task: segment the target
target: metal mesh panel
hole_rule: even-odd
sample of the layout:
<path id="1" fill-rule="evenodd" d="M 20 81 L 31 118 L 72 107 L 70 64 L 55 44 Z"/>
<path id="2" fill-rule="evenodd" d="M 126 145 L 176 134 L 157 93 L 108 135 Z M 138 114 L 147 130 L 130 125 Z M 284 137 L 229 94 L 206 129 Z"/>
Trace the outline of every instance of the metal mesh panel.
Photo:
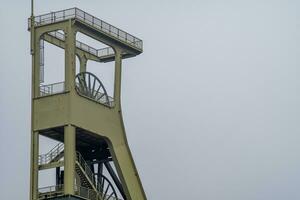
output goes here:
<path id="1" fill-rule="evenodd" d="M 133 41 L 133 36 L 128 34 L 129 35 L 125 35 L 127 36 L 126 39 L 128 42 L 132 43 Z"/>
<path id="2" fill-rule="evenodd" d="M 94 26 L 99 29 L 102 29 L 102 20 L 98 19 L 99 18 L 94 18 Z"/>
<path id="3" fill-rule="evenodd" d="M 105 48 L 97 50 L 97 55 L 98 57 L 102 57 L 112 55 L 114 55 L 114 50 L 110 47 L 106 47 L 108 48 Z"/>
<path id="4" fill-rule="evenodd" d="M 119 31 L 119 37 L 126 39 L 126 33 L 123 31 Z"/>
<path id="5" fill-rule="evenodd" d="M 74 17 L 76 14 L 76 10 L 73 8 L 65 10 L 63 12 L 64 15 L 63 18 L 65 18 Z"/>
<path id="6" fill-rule="evenodd" d="M 85 22 L 88 22 L 89 24 L 93 24 L 93 21 L 94 17 L 92 15 L 85 13 L 84 18 Z"/>
<path id="7" fill-rule="evenodd" d="M 80 19 L 84 20 L 84 11 L 80 10 L 81 9 L 76 9 L 75 16 Z"/>
<path id="8" fill-rule="evenodd" d="M 95 192 L 95 191 L 88 188 L 87 188 L 80 186 L 79 186 L 77 190 L 76 189 L 76 194 L 77 192 L 78 196 L 91 200 L 95 200 L 99 199 L 97 192 Z"/>
<path id="9" fill-rule="evenodd" d="M 101 24 L 101 30 L 108 32 L 109 32 L 109 29 L 110 27 L 108 23 L 102 21 Z"/>

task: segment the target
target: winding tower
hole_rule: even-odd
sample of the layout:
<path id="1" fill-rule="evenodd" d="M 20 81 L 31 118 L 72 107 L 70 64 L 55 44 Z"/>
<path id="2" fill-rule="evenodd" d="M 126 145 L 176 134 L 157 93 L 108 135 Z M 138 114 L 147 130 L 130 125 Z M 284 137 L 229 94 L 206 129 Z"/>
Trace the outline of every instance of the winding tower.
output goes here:
<path id="1" fill-rule="evenodd" d="M 121 111 L 121 79 L 122 59 L 136 56 L 142 52 L 142 40 L 103 21 L 77 8 L 72 8 L 37 16 L 33 16 L 28 20 L 31 34 L 32 73 L 32 117 L 31 152 L 30 200 L 45 199 L 76 199 L 99 200 L 147 200 L 127 142 Z M 43 55 L 43 46 L 44 40 L 64 50 L 64 82 L 43 85 Z M 113 97 L 108 96 L 107 92 L 102 82 L 92 73 L 87 70 L 87 60 L 99 62 L 109 62 L 114 61 L 114 92 Z M 53 186 L 39 188 L 39 171 L 55 168 L 56 184 Z M 96 49 L 77 40 L 75 35 L 79 32 L 109 46 L 102 49 Z M 39 135 L 41 135 L 56 141 L 57 145 L 47 153 L 39 155 Z M 80 70 L 76 75 L 76 56 L 80 62 Z"/>

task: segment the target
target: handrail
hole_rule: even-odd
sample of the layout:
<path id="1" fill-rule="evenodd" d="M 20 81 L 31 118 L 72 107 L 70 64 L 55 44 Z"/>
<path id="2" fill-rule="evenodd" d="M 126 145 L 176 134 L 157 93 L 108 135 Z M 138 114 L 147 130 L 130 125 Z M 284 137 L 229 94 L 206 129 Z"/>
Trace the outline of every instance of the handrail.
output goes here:
<path id="1" fill-rule="evenodd" d="M 48 84 L 50 85 L 45 85 L 41 84 L 40 87 L 40 96 L 46 96 L 48 95 L 60 93 L 65 91 L 65 82 L 56 82 L 58 83 Z"/>
<path id="2" fill-rule="evenodd" d="M 39 155 L 39 162 L 38 160 L 39 165 L 51 163 L 50 162 L 54 159 L 63 151 L 64 151 L 64 144 L 62 143 L 58 143 L 56 146 L 51 149 L 48 153 L 41 155 Z"/>
<path id="3" fill-rule="evenodd" d="M 64 185 L 51 185 L 53 186 L 49 186 L 43 187 L 38 189 L 39 193 L 39 199 L 44 199 L 52 197 L 57 196 L 57 194 L 63 194 L 64 190 Z M 75 195 L 82 197 L 86 199 L 93 200 L 102 200 L 99 195 L 100 194 L 92 189 L 77 185 L 76 183 L 75 185 Z M 109 197 L 109 200 L 120 200 L 122 199 L 117 199 L 113 197 Z"/>
<path id="4" fill-rule="evenodd" d="M 96 188 L 96 184 L 94 174 L 91 170 L 89 166 L 84 159 L 82 155 L 78 152 L 76 152 L 77 156 L 77 160 L 80 165 L 90 180 L 94 185 Z"/>
<path id="5" fill-rule="evenodd" d="M 74 18 L 84 22 L 96 29 L 100 30 L 100 31 L 125 43 L 141 51 L 142 51 L 143 47 L 143 43 L 142 40 L 106 22 L 85 12 L 80 9 L 76 8 L 72 8 L 68 9 L 49 13 L 37 16 L 34 19 L 34 25 L 38 26 L 40 25 L 44 25 L 61 21 Z M 29 25 L 29 29 L 31 25 L 31 23 L 30 22 Z"/>
<path id="6" fill-rule="evenodd" d="M 102 48 L 100 49 L 96 49 L 84 43 L 77 40 L 76 41 L 76 47 L 82 50 L 100 58 L 102 57 L 111 56 L 115 54 L 113 48 L 109 47 Z M 58 31 L 51 31 L 53 32 L 48 32 L 47 34 L 53 37 L 54 37 L 59 40 L 64 41 L 65 41 L 65 34 Z"/>
<path id="7" fill-rule="evenodd" d="M 38 189 L 39 195 L 39 199 L 49 199 L 49 198 L 57 196 L 59 194 L 63 194 L 64 190 L 64 189 L 63 185 L 52 185 L 54 186 L 49 186 L 40 188 Z"/>
<path id="8" fill-rule="evenodd" d="M 92 200 L 100 200 L 99 195 L 100 194 L 92 189 L 86 188 L 87 187 L 77 186 L 76 184 L 75 189 L 75 194 L 81 197 Z"/>

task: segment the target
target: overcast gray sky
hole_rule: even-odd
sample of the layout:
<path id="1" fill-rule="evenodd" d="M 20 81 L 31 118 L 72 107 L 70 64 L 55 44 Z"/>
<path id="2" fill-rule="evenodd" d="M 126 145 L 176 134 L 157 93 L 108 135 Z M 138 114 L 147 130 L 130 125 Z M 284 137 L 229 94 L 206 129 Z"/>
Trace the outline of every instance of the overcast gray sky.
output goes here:
<path id="1" fill-rule="evenodd" d="M 76 6 L 102 19 L 143 39 L 144 43 L 144 54 L 124 61 L 122 95 L 124 117 L 129 143 L 147 195 L 149 200 L 180 200 L 184 199 L 201 200 L 300 200 L 300 125 L 299 121 L 300 107 L 300 58 L 300 0 L 241 0 L 237 1 L 205 0 L 182 0 L 122 1 L 36 0 L 36 13 L 39 14 Z M 31 59 L 29 52 L 29 34 L 27 30 L 27 18 L 30 14 L 30 1 L 1 0 L 0 13 L 0 67 L 1 71 L 0 88 L 0 131 L 1 137 L 0 198 L 13 200 L 28 199 L 29 187 L 30 111 Z M 94 62 L 89 66 L 100 76 L 107 74 L 103 79 L 109 89 L 112 80 L 111 68 L 96 67 Z M 51 71 L 61 59 L 51 60 L 46 58 L 46 70 Z M 53 75 L 49 79 L 57 77 Z"/>

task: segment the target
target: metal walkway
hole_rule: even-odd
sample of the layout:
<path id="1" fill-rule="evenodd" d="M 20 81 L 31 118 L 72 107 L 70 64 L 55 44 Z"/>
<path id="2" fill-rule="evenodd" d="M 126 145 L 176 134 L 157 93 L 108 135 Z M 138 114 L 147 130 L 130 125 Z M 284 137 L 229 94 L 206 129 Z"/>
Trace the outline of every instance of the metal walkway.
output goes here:
<path id="1" fill-rule="evenodd" d="M 82 42 L 78 40 L 76 40 L 76 47 L 77 49 L 85 52 L 93 56 L 89 58 L 96 61 L 105 62 L 114 60 L 114 51 L 111 47 L 107 47 L 99 49 L 95 49 L 95 48 Z M 53 31 L 46 34 L 43 37 L 44 40 L 57 46 L 61 48 L 64 48 L 64 45 L 60 42 L 65 42 L 65 34 L 62 32 L 57 31 Z M 125 56 L 129 57 L 124 53 L 124 57 Z"/>
<path id="2" fill-rule="evenodd" d="M 140 53 L 143 51 L 143 41 L 140 39 L 104 21 L 85 12 L 80 9 L 76 8 L 72 8 L 64 10 L 49 13 L 37 16 L 34 17 L 34 26 L 40 26 L 48 24 L 55 23 L 70 19 L 75 19 L 89 26 L 114 40 L 115 40 L 133 48 Z M 100 54 L 104 52 L 102 51 L 104 50 L 99 50 Z M 29 29 L 30 27 L 30 18 L 29 20 Z"/>

